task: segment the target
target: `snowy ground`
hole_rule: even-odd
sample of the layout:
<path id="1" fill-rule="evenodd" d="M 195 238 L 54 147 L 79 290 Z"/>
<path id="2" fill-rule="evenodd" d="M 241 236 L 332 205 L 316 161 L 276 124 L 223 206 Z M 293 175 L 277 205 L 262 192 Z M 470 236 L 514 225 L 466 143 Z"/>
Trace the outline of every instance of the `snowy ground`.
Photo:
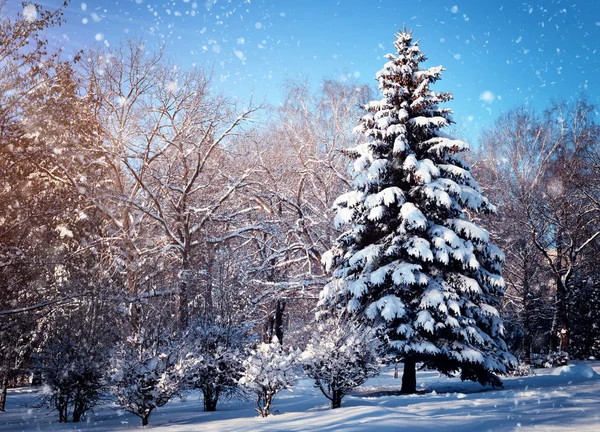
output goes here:
<path id="1" fill-rule="evenodd" d="M 419 372 L 417 378 L 426 394 L 407 396 L 394 395 L 399 389 L 399 380 L 393 379 L 393 371 L 386 371 L 378 378 L 370 380 L 353 395 L 345 398 L 341 409 L 330 410 L 326 399 L 314 388 L 309 380 L 301 380 L 291 391 L 284 391 L 276 397 L 274 405 L 275 414 L 267 419 L 257 418 L 250 402 L 231 401 L 220 405 L 220 410 L 213 413 L 203 413 L 196 396 L 190 396 L 186 402 L 175 400 L 151 414 L 149 430 L 169 432 L 192 431 L 375 431 L 480 431 L 561 431 L 600 432 L 600 376 L 592 372 L 600 373 L 600 362 L 590 362 L 561 368 L 536 370 L 537 376 L 506 379 L 504 390 L 485 389 L 477 384 L 439 377 L 435 372 Z M 80 424 L 57 424 L 56 414 L 27 407 L 36 393 L 29 389 L 16 389 L 9 392 L 7 411 L 0 414 L 0 431 L 66 430 L 107 431 L 141 430 L 140 421 L 137 417 L 106 406 L 88 417 L 88 421 Z"/>

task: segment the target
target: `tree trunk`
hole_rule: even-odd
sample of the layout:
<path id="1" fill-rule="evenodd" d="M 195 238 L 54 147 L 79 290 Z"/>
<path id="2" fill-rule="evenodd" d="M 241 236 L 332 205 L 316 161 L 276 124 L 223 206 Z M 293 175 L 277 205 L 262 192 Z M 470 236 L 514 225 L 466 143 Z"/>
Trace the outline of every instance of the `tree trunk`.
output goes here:
<path id="1" fill-rule="evenodd" d="M 212 315 L 214 310 L 213 304 L 212 287 L 212 278 L 208 278 L 208 279 L 205 285 L 204 294 L 204 314 L 207 315 Z"/>
<path id="2" fill-rule="evenodd" d="M 556 309 L 556 307 L 553 314 L 553 317 L 550 332 L 550 342 L 549 353 L 551 353 L 555 351 L 557 346 L 558 346 L 557 335 L 557 329 L 558 313 Z"/>
<path id="3" fill-rule="evenodd" d="M 182 264 L 178 289 L 176 300 L 176 318 L 180 329 L 184 329 L 188 327 L 189 321 L 188 301 L 189 269 L 189 262 L 186 254 L 183 255 Z"/>
<path id="4" fill-rule="evenodd" d="M 563 325 L 560 332 L 560 347 L 559 345 L 560 351 L 562 351 L 568 354 L 569 348 L 569 330 L 567 326 L 569 324 L 563 324 Z"/>
<path id="5" fill-rule="evenodd" d="M 283 344 L 283 316 L 286 304 L 284 300 L 277 300 L 276 305 L 275 313 L 274 332 L 277 337 L 280 344 Z"/>
<path id="6" fill-rule="evenodd" d="M 269 414 L 270 416 L 270 407 L 272 403 L 272 401 L 273 395 L 268 393 L 265 398 L 265 405 L 262 409 L 262 417 L 267 417 Z"/>
<path id="7" fill-rule="evenodd" d="M 275 335 L 281 345 L 283 342 L 283 318 L 286 304 L 284 300 L 276 300 L 274 306 L 274 310 L 267 312 L 265 320 L 263 335 L 263 343 L 271 343 Z"/>
<path id="8" fill-rule="evenodd" d="M 403 371 L 402 382 L 401 393 L 406 394 L 412 394 L 416 393 L 416 362 L 414 358 L 410 357 L 406 357 L 404 361 L 404 367 Z"/>
<path id="9" fill-rule="evenodd" d="M 59 423 L 64 423 L 68 422 L 69 397 L 67 396 L 59 396 L 57 401 L 56 403 L 56 407 L 59 414 Z"/>
<path id="10" fill-rule="evenodd" d="M 559 228 L 557 233 L 556 264 L 557 301 L 561 325 L 561 330 L 557 334 L 559 345 L 559 350 L 568 353 L 569 345 L 569 335 L 570 329 L 567 308 L 567 279 L 570 272 L 568 268 L 566 269 L 563 268 L 563 256 L 567 254 L 562 247 L 563 230 Z M 563 209 L 563 216 L 565 211 Z"/>
<path id="11" fill-rule="evenodd" d="M 205 411 L 208 412 L 212 412 L 216 411 L 217 402 L 218 401 L 214 399 L 212 400 L 205 399 L 204 408 Z"/>
<path id="12" fill-rule="evenodd" d="M 65 405 L 61 402 L 59 402 L 58 410 L 59 416 L 59 423 L 66 423 L 67 421 L 67 414 Z"/>
<path id="13" fill-rule="evenodd" d="M 567 307 L 567 300 L 566 283 L 562 279 L 558 282 L 557 291 L 558 301 L 559 305 L 559 309 L 561 324 L 561 329 L 558 335 L 559 341 L 559 350 L 568 353 L 569 347 L 569 339 L 570 327 L 568 314 Z"/>
<path id="14" fill-rule="evenodd" d="M 212 389 L 207 388 L 203 389 L 204 407 L 204 412 L 212 412 L 216 411 L 216 407 L 218 402 L 219 395 L 219 391 L 217 390 L 213 393 Z"/>
<path id="15" fill-rule="evenodd" d="M 204 265 L 207 271 L 203 279 L 203 311 L 204 315 L 212 316 L 214 311 L 213 298 L 213 283 L 223 280 L 222 269 L 217 270 L 217 275 L 213 275 L 213 270 L 216 259 L 215 258 L 215 247 L 206 243 L 204 246 L 205 250 L 204 257 L 205 261 Z"/>
<path id="16" fill-rule="evenodd" d="M 344 395 L 341 390 L 333 390 L 332 393 L 332 409 L 340 408 L 341 406 L 342 399 Z"/>
<path id="17" fill-rule="evenodd" d="M 522 321 L 523 325 L 523 339 L 522 346 L 523 352 L 525 359 L 525 364 L 531 364 L 531 348 L 532 342 L 531 325 L 531 317 L 532 313 L 531 310 L 531 306 L 530 295 L 527 288 L 523 297 L 523 302 L 524 306 L 523 311 L 523 317 Z M 528 287 L 528 284 L 525 285 Z"/>
<path id="18" fill-rule="evenodd" d="M 86 414 L 86 409 L 85 398 L 80 396 L 76 398 L 74 404 L 73 417 L 72 415 L 73 420 L 71 421 L 76 422 L 80 422 L 82 417 Z"/>
<path id="19" fill-rule="evenodd" d="M 524 328 L 523 344 L 523 348 L 524 360 L 527 365 L 531 364 L 531 347 L 532 339 L 530 330 L 526 328 Z"/>
<path id="20" fill-rule="evenodd" d="M 532 308 L 533 304 L 532 299 L 533 295 L 531 291 L 530 276 L 531 272 L 529 270 L 530 268 L 529 255 L 525 255 L 522 264 L 523 277 L 522 281 L 523 287 L 521 295 L 522 295 L 522 299 L 523 309 L 522 316 L 523 338 L 522 342 L 523 356 L 524 354 L 526 364 L 531 364 L 531 347 L 532 339 L 531 334 Z"/>
<path id="21" fill-rule="evenodd" d="M 274 323 L 274 319 L 273 315 L 271 311 L 267 310 L 265 318 L 265 320 L 263 328 L 263 343 L 271 343 L 272 339 Z"/>
<path id="22" fill-rule="evenodd" d="M 149 413 L 145 414 L 142 418 L 142 426 L 146 426 L 148 425 L 148 421 L 150 414 L 151 413 Z"/>
<path id="23" fill-rule="evenodd" d="M 125 253 L 128 271 L 126 277 L 126 282 L 129 295 L 133 300 L 129 305 L 131 333 L 137 336 L 140 332 L 140 327 L 141 307 L 138 301 L 138 284 L 137 271 L 132 269 L 136 259 L 136 253 L 132 245 L 128 243 L 125 246 Z M 125 212 L 122 217 L 126 221 L 125 228 L 129 234 L 129 218 Z"/>
<path id="24" fill-rule="evenodd" d="M 6 411 L 5 410 L 6 400 L 7 396 L 8 380 L 8 375 L 7 370 L 2 376 L 1 382 L 0 385 L 1 386 L 0 393 L 0 412 Z"/>

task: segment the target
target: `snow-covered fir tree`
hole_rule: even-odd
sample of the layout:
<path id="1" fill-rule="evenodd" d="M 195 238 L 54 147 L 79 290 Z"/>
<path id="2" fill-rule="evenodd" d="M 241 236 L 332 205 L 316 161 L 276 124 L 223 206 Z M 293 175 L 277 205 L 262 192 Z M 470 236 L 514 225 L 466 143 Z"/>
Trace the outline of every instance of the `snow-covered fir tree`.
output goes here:
<path id="1" fill-rule="evenodd" d="M 451 110 L 437 105 L 452 99 L 451 93 L 434 91 L 429 87 L 439 79 L 444 69 L 440 66 L 422 69 L 421 64 L 426 60 L 412 34 L 405 29 L 396 35 L 397 55 L 387 54 L 388 61 L 376 76 L 384 98 L 369 103 L 355 131 L 364 134 L 365 141 L 347 152 L 354 160 L 352 190 L 337 198 L 335 223 L 346 229 L 322 260 L 333 276 L 321 294 L 321 303 L 366 318 L 375 326 L 387 349 L 404 361 L 402 392 L 416 392 L 416 362 L 447 374 L 460 371 L 462 378 L 501 387 L 497 374 L 504 374 L 514 365 L 515 359 L 507 350 L 503 337 L 504 328 L 496 307 L 505 287 L 500 268 L 505 255 L 490 241 L 488 232 L 472 221 L 472 215 L 495 211 L 470 173 L 470 166 L 458 155 L 469 148 L 467 143 L 447 136 L 441 129 L 451 124 Z"/>

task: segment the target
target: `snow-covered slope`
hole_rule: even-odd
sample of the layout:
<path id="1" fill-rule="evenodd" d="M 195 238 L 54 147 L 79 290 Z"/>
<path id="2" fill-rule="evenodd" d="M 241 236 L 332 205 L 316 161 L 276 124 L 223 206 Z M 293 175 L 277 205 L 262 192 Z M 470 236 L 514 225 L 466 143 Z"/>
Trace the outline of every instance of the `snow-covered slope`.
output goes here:
<path id="1" fill-rule="evenodd" d="M 417 432 L 422 431 L 560 431 L 599 432 L 600 427 L 600 361 L 552 369 L 536 370 L 537 376 L 506 379 L 504 390 L 483 389 L 479 384 L 441 377 L 436 372 L 418 372 L 418 382 L 425 394 L 406 396 L 396 395 L 400 388 L 400 380 L 393 379 L 393 370 L 386 370 L 380 377 L 369 380 L 352 395 L 344 398 L 341 409 L 329 410 L 329 403 L 307 379 L 300 380 L 292 391 L 284 391 L 277 395 L 273 409 L 275 414 L 265 419 L 256 417 L 252 402 L 229 401 L 219 406 L 219 411 L 211 413 L 202 412 L 202 406 L 195 395 L 190 395 L 185 403 L 177 399 L 152 413 L 148 429 L 159 432 L 208 431 L 401 431 Z M 9 392 L 7 411 L 0 414 L 0 431 L 66 430 L 109 431 L 141 430 L 140 422 L 137 417 L 106 407 L 95 411 L 85 423 L 58 424 L 54 413 L 42 412 L 23 405 L 32 401 L 35 392 L 28 389 L 16 389 Z"/>

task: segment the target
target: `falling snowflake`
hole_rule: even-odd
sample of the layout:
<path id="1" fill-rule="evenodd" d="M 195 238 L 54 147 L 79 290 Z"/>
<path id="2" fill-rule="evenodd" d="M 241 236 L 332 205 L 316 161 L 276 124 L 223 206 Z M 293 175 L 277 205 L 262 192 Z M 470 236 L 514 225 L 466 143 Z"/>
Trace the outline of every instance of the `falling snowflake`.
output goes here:
<path id="1" fill-rule="evenodd" d="M 235 50 L 234 48 L 234 53 L 236 56 L 237 57 L 244 62 L 246 58 L 243 52 L 239 50 Z"/>
<path id="2" fill-rule="evenodd" d="M 564 191 L 564 186 L 561 180 L 559 179 L 551 179 L 548 184 L 547 187 L 547 192 L 549 196 L 555 199 L 559 198 L 563 195 Z"/>
<path id="3" fill-rule="evenodd" d="M 174 93 L 177 91 L 178 85 L 177 87 L 177 82 L 172 81 L 167 85 L 167 89 L 170 93 Z"/>
<path id="4" fill-rule="evenodd" d="M 23 17 L 24 17 L 26 21 L 31 22 L 35 21 L 37 19 L 38 15 L 37 11 L 35 6 L 31 4 L 28 4 L 24 6 L 23 11 Z"/>
<path id="5" fill-rule="evenodd" d="M 496 97 L 492 91 L 487 90 L 483 92 L 482 92 L 479 98 L 479 100 L 480 100 L 487 103 L 492 103 L 496 98 Z"/>

